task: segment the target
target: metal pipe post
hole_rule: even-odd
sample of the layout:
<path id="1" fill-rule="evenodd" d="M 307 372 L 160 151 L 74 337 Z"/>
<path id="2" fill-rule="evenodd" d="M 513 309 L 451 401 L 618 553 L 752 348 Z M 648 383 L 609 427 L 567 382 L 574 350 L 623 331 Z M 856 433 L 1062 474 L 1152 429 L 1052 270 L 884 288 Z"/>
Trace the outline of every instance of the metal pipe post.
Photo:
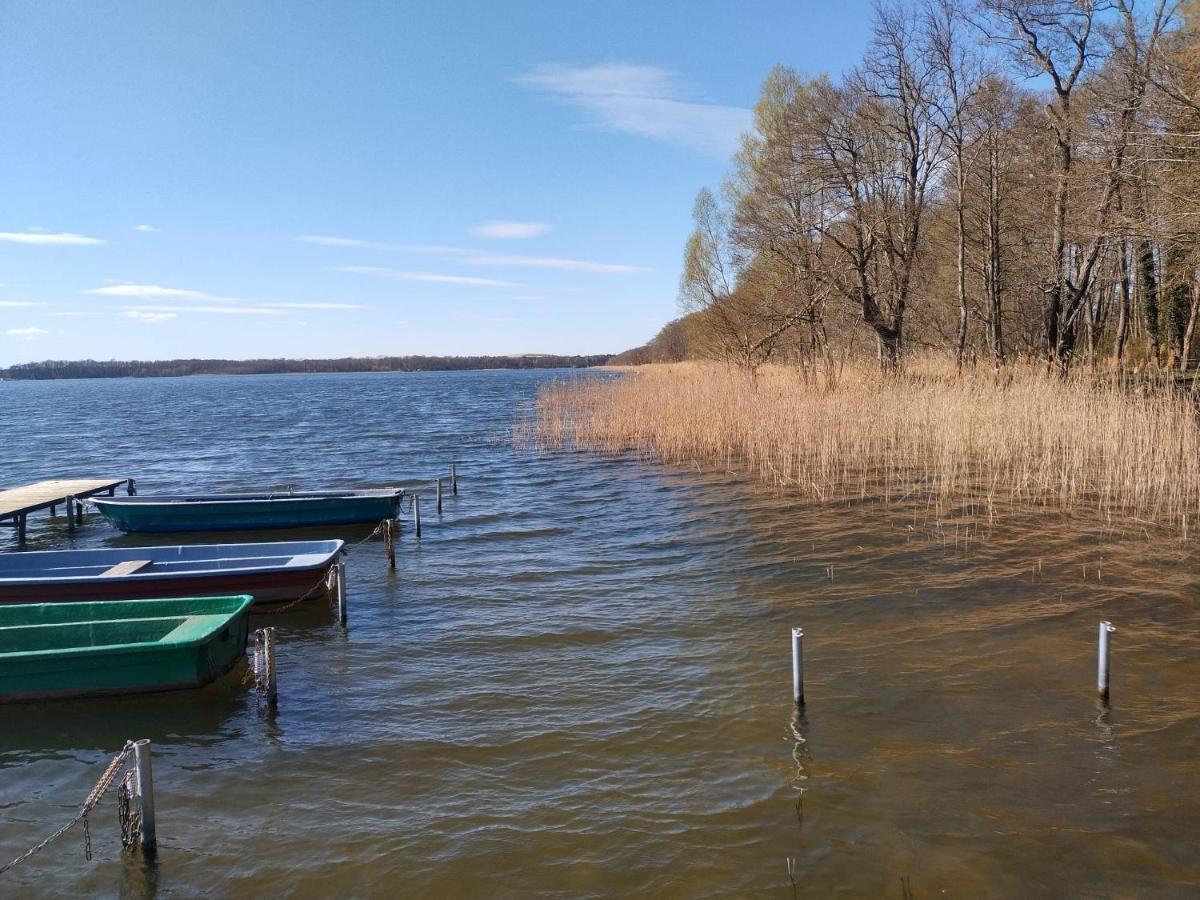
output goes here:
<path id="1" fill-rule="evenodd" d="M 344 559 L 339 558 L 336 564 L 336 591 L 338 615 L 338 623 L 344 628 L 347 623 L 347 592 L 346 585 L 345 564 Z"/>
<path id="2" fill-rule="evenodd" d="M 414 494 L 412 502 L 413 516 L 415 535 L 417 538 L 421 538 L 420 494 Z"/>
<path id="3" fill-rule="evenodd" d="M 793 700 L 798 705 L 803 705 L 805 701 L 804 690 L 803 651 L 803 629 L 799 627 L 793 627 L 791 630 L 792 642 Z"/>
<path id="4" fill-rule="evenodd" d="M 27 514 L 21 513 L 16 516 L 16 524 L 18 544 L 23 546 L 26 542 L 27 528 Z"/>
<path id="5" fill-rule="evenodd" d="M 456 469 L 456 463 L 450 463 L 450 470 L 451 490 L 453 495 L 458 495 L 458 487 Z"/>
<path id="6" fill-rule="evenodd" d="M 1097 682 L 1098 692 L 1101 700 L 1107 703 L 1109 698 L 1110 670 L 1110 634 L 1115 631 L 1115 627 L 1108 621 L 1101 621 L 1099 625 L 1098 646 L 1098 663 Z"/>
<path id="7" fill-rule="evenodd" d="M 443 478 L 438 476 L 436 484 L 436 499 L 437 513 L 441 516 L 443 509 Z"/>
<path id="8" fill-rule="evenodd" d="M 147 738 L 134 742 L 136 786 L 140 809 L 140 842 L 143 849 L 153 851 L 156 847 L 156 831 L 151 752 L 151 743 Z"/>
<path id="9" fill-rule="evenodd" d="M 271 706 L 277 705 L 277 671 L 275 649 L 275 626 L 264 628 L 264 649 L 263 653 L 265 673 L 266 695 L 268 702 Z"/>

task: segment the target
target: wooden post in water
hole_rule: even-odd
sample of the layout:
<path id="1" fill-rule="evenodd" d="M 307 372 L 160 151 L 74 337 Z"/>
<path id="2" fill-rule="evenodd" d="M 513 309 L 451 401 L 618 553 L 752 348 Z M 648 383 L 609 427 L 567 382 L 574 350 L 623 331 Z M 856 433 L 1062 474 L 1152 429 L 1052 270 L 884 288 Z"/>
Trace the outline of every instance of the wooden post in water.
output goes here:
<path id="1" fill-rule="evenodd" d="M 1109 699 L 1110 665 L 1110 634 L 1115 631 L 1115 627 L 1108 621 L 1101 621 L 1099 625 L 1098 646 L 1098 661 L 1097 684 L 1100 699 L 1107 704 Z"/>
<path id="2" fill-rule="evenodd" d="M 791 628 L 792 646 L 793 692 L 793 699 L 796 705 L 803 706 L 805 701 L 804 688 L 803 657 L 803 629 L 799 627 Z"/>
<path id="3" fill-rule="evenodd" d="M 16 526 L 18 545 L 22 546 L 26 543 L 27 525 L 27 514 L 21 513 L 16 516 Z"/>
<path id="4" fill-rule="evenodd" d="M 336 566 L 335 578 L 338 622 L 344 629 L 347 624 L 347 597 L 345 567 L 344 559 L 339 557 Z"/>
<path id="5" fill-rule="evenodd" d="M 154 852 L 156 846 L 156 830 L 151 753 L 151 742 L 147 739 L 141 739 L 134 743 L 136 782 L 136 790 L 139 801 L 139 838 L 143 850 Z"/>
<path id="6" fill-rule="evenodd" d="M 436 489 L 436 499 L 437 513 L 441 516 L 443 509 L 443 480 L 440 476 L 437 478 Z"/>
<path id="7" fill-rule="evenodd" d="M 383 523 L 384 527 L 385 551 L 389 567 L 394 570 L 396 567 L 395 534 L 396 522 L 392 519 L 388 519 Z"/>
<path id="8" fill-rule="evenodd" d="M 73 496 L 68 496 L 65 501 L 66 513 L 68 528 L 70 532 L 74 532 L 76 523 L 75 517 L 74 506 L 77 501 Z"/>
<path id="9" fill-rule="evenodd" d="M 420 497 L 420 495 L 414 493 L 412 501 L 413 518 L 415 534 L 417 538 L 421 537 Z"/>
<path id="10" fill-rule="evenodd" d="M 77 525 L 83 525 L 83 515 L 84 503 L 78 499 L 75 500 L 76 522 Z"/>
<path id="11" fill-rule="evenodd" d="M 451 488 L 452 494 L 456 496 L 458 493 L 457 484 L 456 463 L 450 463 L 450 472 Z"/>

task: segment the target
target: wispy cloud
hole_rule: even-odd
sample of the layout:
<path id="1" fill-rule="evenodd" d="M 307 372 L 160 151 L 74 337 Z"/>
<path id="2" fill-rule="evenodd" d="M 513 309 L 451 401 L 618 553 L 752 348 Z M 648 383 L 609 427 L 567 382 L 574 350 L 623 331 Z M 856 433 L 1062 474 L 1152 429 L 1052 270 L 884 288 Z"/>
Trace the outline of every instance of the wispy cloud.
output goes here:
<path id="1" fill-rule="evenodd" d="M 751 125 L 751 111 L 745 108 L 697 102 L 684 99 L 684 91 L 675 73 L 661 67 L 635 64 L 608 63 L 589 66 L 542 64 L 517 77 L 518 84 L 547 92 L 588 113 L 595 123 L 605 128 L 684 145 L 719 155 L 727 155 L 736 148 L 739 135 Z"/>
<path id="2" fill-rule="evenodd" d="M 50 332 L 36 327 L 26 327 L 24 328 L 11 328 L 6 331 L 6 335 L 22 338 L 26 340 L 34 340 Z"/>
<path id="3" fill-rule="evenodd" d="M 64 232 L 55 233 L 33 230 L 23 232 L 0 232 L 0 242 L 47 246 L 56 245 L 71 246 L 104 244 L 105 240 L 80 234 Z"/>
<path id="4" fill-rule="evenodd" d="M 359 304 L 333 302 L 269 302 L 258 304 L 265 307 L 276 309 L 321 310 L 356 310 L 366 308 Z"/>
<path id="5" fill-rule="evenodd" d="M 299 235 L 294 238 L 295 241 L 329 247 L 345 247 L 365 249 L 388 250 L 397 249 L 397 246 L 379 242 L 345 237 L 325 235 Z"/>
<path id="6" fill-rule="evenodd" d="M 219 306 L 215 305 L 203 306 L 162 306 L 141 305 L 122 307 L 126 316 L 131 312 L 158 313 L 186 313 L 226 315 L 283 315 L 283 310 L 261 306 Z"/>
<path id="7" fill-rule="evenodd" d="M 152 321 L 140 313 L 169 315 L 170 319 L 182 312 L 237 315 L 245 314 L 277 315 L 284 310 L 351 310 L 364 309 L 362 305 L 352 303 L 316 301 L 311 302 L 273 301 L 217 296 L 201 291 L 147 284 L 120 283 L 83 291 L 89 294 L 135 300 L 173 300 L 194 301 L 199 305 L 177 306 L 124 306 L 122 314 L 130 318 Z"/>
<path id="8" fill-rule="evenodd" d="M 106 296 L 130 298 L 181 298 L 208 299 L 209 295 L 199 291 L 164 287 L 157 285 L 125 283 L 98 288 L 88 289 L 84 293 Z"/>
<path id="9" fill-rule="evenodd" d="M 161 230 L 154 226 L 146 224 L 139 224 L 132 227 L 136 231 L 146 233 L 157 233 Z"/>
<path id="10" fill-rule="evenodd" d="M 599 274 L 629 274 L 651 271 L 648 268 L 631 264 L 611 263 L 567 258 L 517 255 L 490 255 L 480 254 L 462 259 L 464 263 L 477 266 L 554 269 Z"/>
<path id="11" fill-rule="evenodd" d="M 505 220 L 492 220 L 480 224 L 472 229 L 472 233 L 480 237 L 494 239 L 528 239 L 543 235 L 549 231 L 551 227 L 548 223 L 527 221 Z"/>
<path id="12" fill-rule="evenodd" d="M 412 244 L 403 244 L 329 235 L 303 235 L 294 237 L 294 241 L 328 247 L 352 248 L 418 254 L 441 255 L 451 255 L 467 254 L 474 251 L 466 248 L 442 245 Z"/>
<path id="13" fill-rule="evenodd" d="M 148 324 L 161 324 L 176 318 L 177 314 L 173 312 L 148 312 L 136 309 L 127 309 L 123 314 L 125 317 Z"/>
<path id="14" fill-rule="evenodd" d="M 336 270 L 350 273 L 371 275 L 409 281 L 437 283 L 476 287 L 517 287 L 515 283 L 496 279 L 415 271 L 407 271 L 390 268 L 373 266 L 339 266 Z"/>
<path id="15" fill-rule="evenodd" d="M 10 301 L 0 300 L 0 308 L 27 308 L 41 306 L 44 304 L 24 301 Z"/>

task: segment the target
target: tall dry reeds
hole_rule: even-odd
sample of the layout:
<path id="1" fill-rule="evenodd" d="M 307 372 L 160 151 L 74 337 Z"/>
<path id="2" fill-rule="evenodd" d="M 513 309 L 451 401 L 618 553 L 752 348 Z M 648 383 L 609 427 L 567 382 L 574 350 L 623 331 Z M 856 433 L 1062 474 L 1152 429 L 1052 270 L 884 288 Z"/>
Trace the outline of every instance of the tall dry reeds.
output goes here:
<path id="1" fill-rule="evenodd" d="M 910 367 L 903 377 L 889 377 L 865 368 L 846 370 L 832 386 L 790 368 L 766 369 L 753 381 L 725 367 L 698 363 L 646 366 L 616 379 L 587 377 L 550 386 L 539 395 L 536 419 L 526 425 L 525 435 L 545 447 L 571 447 L 610 452 L 635 451 L 668 462 L 738 469 L 820 499 L 844 499 L 864 495 L 925 496 L 937 503 L 962 500 L 994 509 L 998 503 L 1049 504 L 1064 508 L 1084 507 L 1186 529 L 1200 512 L 1200 428 L 1191 398 L 1163 384 L 1129 383 L 1084 374 L 1065 380 L 1033 367 L 959 374 L 939 363 L 927 361 Z"/>

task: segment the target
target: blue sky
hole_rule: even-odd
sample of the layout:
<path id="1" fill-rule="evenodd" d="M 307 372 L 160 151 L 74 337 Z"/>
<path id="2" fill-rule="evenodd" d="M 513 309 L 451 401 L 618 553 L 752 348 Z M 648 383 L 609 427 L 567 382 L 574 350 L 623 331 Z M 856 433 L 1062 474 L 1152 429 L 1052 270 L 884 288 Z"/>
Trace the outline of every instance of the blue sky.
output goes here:
<path id="1" fill-rule="evenodd" d="M 810 73 L 842 71 L 855 61 L 867 39 L 868 3 L 481 2 L 477 3 L 124 2 L 79 4 L 32 1 L 4 3 L 0 51 L 0 364 L 47 358 L 142 358 L 615 352 L 643 342 L 676 313 L 676 288 L 692 200 L 699 187 L 718 185 L 762 80 L 777 61 Z"/>

